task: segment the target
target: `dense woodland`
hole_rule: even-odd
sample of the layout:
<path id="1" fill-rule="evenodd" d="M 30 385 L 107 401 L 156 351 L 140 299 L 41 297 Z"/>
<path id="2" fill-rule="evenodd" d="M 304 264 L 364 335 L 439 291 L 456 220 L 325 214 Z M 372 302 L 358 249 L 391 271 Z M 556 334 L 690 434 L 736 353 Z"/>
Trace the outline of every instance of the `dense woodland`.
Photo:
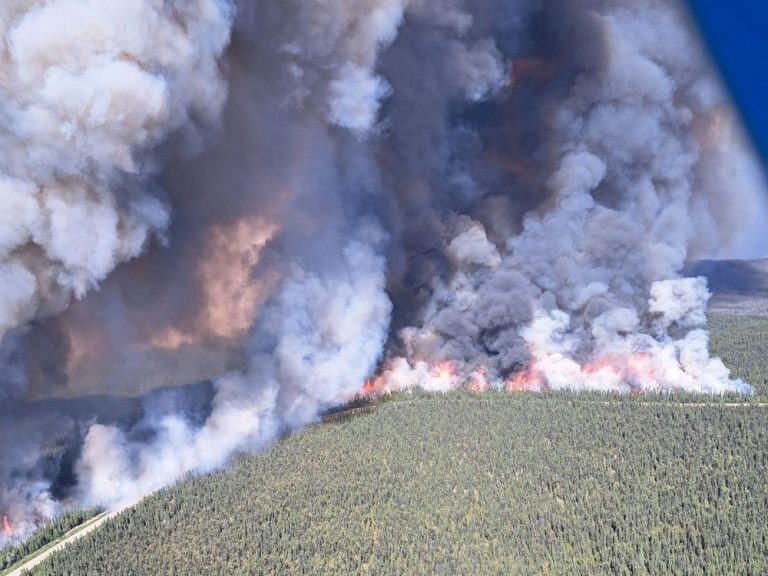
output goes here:
<path id="1" fill-rule="evenodd" d="M 759 395 L 768 397 L 768 317 L 761 316 L 728 315 L 722 314 L 710 314 L 711 347 L 713 354 L 720 356 L 732 370 L 734 375 L 753 385 Z"/>
<path id="2" fill-rule="evenodd" d="M 101 509 L 95 508 L 88 510 L 78 510 L 69 512 L 50 522 L 45 524 L 24 542 L 14 546 L 9 546 L 0 550 L 0 574 L 3 574 L 6 569 L 11 567 L 24 558 L 54 542 L 71 530 L 79 526 L 100 513 Z"/>
<path id="3" fill-rule="evenodd" d="M 405 394 L 330 417 L 324 422 L 284 440 L 263 455 L 243 457 L 226 472 L 190 479 L 153 496 L 45 562 L 33 573 L 38 576 L 322 574 L 549 575 L 768 575 L 768 410 L 759 398 L 734 406 L 734 399 L 650 396 L 623 397 L 567 394 L 525 395 L 457 393 L 444 396 Z M 713 345 L 740 377 L 750 378 L 764 393 L 768 370 L 763 346 L 768 320 L 720 317 L 713 319 Z"/>
<path id="4" fill-rule="evenodd" d="M 323 424 L 289 438 L 262 456 L 244 457 L 227 472 L 190 480 L 152 497 L 44 563 L 35 575 L 362 574 L 568 574 L 591 575 L 768 574 L 768 493 L 765 482 L 768 466 L 768 412 L 765 408 L 699 407 L 694 405 L 574 402 L 552 397 L 458 396 L 385 403 L 373 413 L 335 424 Z"/>

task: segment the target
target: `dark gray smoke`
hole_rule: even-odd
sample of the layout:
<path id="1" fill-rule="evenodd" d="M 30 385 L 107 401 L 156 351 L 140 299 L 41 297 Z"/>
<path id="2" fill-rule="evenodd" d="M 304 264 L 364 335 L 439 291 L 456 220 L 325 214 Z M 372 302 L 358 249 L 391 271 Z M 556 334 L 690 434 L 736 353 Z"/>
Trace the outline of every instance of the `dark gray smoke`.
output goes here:
<path id="1" fill-rule="evenodd" d="M 367 390 L 475 388 L 748 392 L 709 351 L 704 314 L 709 295 L 705 281 L 679 277 L 686 260 L 746 244 L 752 224 L 765 213 L 760 176 L 732 109 L 683 9 L 671 0 L 478 0 L 268 0 L 235 4 L 226 0 L 14 0 L 0 8 L 0 376 L 0 506 L 22 530 L 67 506 L 126 503 L 187 473 L 221 467 L 234 453 L 261 449 L 283 432 L 312 421 L 325 409 Z"/>

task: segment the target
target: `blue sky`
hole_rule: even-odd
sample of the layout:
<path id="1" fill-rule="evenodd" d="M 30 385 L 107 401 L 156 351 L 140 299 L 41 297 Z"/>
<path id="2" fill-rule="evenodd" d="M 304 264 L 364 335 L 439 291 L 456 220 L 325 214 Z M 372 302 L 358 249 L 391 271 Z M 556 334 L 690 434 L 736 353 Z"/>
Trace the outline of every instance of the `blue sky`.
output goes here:
<path id="1" fill-rule="evenodd" d="M 764 159 L 768 150 L 768 107 L 765 100 L 768 95 L 768 2 L 764 0 L 690 0 L 712 52 L 731 91 L 735 102 L 740 108 L 749 129 Z"/>
<path id="2" fill-rule="evenodd" d="M 715 60 L 749 131 L 765 166 L 768 155 L 768 106 L 765 101 L 768 94 L 768 0 L 688 0 L 691 6 Z M 743 244 L 721 255 L 727 257 L 768 257 L 768 196 L 761 207 L 754 207 L 764 214 L 748 229 Z"/>

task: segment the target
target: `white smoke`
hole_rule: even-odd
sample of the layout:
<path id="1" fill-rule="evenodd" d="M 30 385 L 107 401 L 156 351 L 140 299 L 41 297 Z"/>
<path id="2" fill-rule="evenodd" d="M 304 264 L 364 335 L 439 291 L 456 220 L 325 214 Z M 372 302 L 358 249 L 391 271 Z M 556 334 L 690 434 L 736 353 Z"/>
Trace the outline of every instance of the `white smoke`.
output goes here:
<path id="1" fill-rule="evenodd" d="M 632 391 L 750 392 L 708 353 L 705 310 L 710 295 L 703 280 L 679 278 L 685 260 L 736 241 L 742 217 L 756 206 L 756 178 L 731 186 L 749 158 L 732 111 L 676 2 L 612 0 L 509 3 L 505 0 L 270 0 L 233 6 L 224 0 L 14 0 L 0 9 L 0 358 L 4 391 L 23 394 L 23 344 L 15 338 L 29 320 L 58 315 L 74 296 L 108 328 L 115 348 L 134 337 L 139 346 L 119 353 L 121 364 L 140 363 L 146 350 L 186 363 L 184 352 L 234 345 L 241 354 L 239 369 L 218 369 L 200 409 L 187 388 L 144 397 L 143 415 L 127 427 L 120 418 L 88 414 L 56 419 L 56 433 L 81 450 L 71 468 L 79 483 L 54 498 L 50 473 L 41 463 L 47 439 L 28 432 L 47 428 L 23 414 L 0 423 L 10 439 L 1 443 L 0 507 L 34 520 L 65 506 L 128 502 L 191 472 L 206 472 L 224 465 L 237 453 L 257 450 L 365 390 L 485 388 Z M 56 326 L 74 350 L 53 343 L 40 372 L 61 371 L 58 362 L 102 344 L 100 332 L 82 335 L 65 321 Z M 97 305 L 91 292 L 119 265 L 145 252 L 152 236 L 167 237 L 169 249 L 150 251 L 129 274 L 113 273 Z M 162 322 L 177 300 L 199 307 L 206 321 Z M 194 163 L 177 159 L 179 149 L 199 152 L 211 145 Z M 222 130 L 213 144 L 202 137 L 221 120 Z M 168 235 L 172 207 L 177 219 Z"/>
<path id="2" fill-rule="evenodd" d="M 380 78 L 372 75 L 369 69 L 361 68 L 348 63 L 340 72 L 338 77 L 330 84 L 331 98 L 329 120 L 338 125 L 359 132 L 364 132 L 371 129 L 375 123 L 378 114 L 378 110 L 381 100 L 391 93 L 390 87 Z"/>
<path id="3" fill-rule="evenodd" d="M 120 263 L 139 255 L 152 234 L 162 234 L 169 221 L 168 206 L 145 182 L 157 166 L 146 154 L 176 130 L 215 121 L 226 98 L 226 88 L 219 74 L 218 61 L 229 40 L 232 9 L 225 0 L 201 0 L 159 3 L 148 0 L 93 1 L 89 0 L 15 0 L 0 7 L 0 100 L 0 272 L 3 288 L 0 300 L 0 335 L 40 314 L 62 309 L 72 293 L 79 298 L 105 278 Z"/>
<path id="4" fill-rule="evenodd" d="M 295 265 L 256 329 L 247 372 L 227 374 L 216 381 L 212 412 L 202 427 L 196 427 L 180 415 L 173 413 L 150 419 L 149 424 L 156 433 L 154 440 L 131 443 L 119 428 L 95 425 L 88 431 L 78 469 L 82 481 L 79 496 L 82 503 L 122 504 L 167 484 L 189 471 L 206 472 L 224 465 L 234 453 L 260 450 L 273 442 L 280 433 L 313 422 L 323 410 L 351 398 L 377 366 L 386 340 L 391 305 L 385 294 L 385 260 L 378 254 L 384 238 L 380 230 L 370 225 L 360 230 L 343 249 L 344 264 L 341 269 L 320 277 Z"/>

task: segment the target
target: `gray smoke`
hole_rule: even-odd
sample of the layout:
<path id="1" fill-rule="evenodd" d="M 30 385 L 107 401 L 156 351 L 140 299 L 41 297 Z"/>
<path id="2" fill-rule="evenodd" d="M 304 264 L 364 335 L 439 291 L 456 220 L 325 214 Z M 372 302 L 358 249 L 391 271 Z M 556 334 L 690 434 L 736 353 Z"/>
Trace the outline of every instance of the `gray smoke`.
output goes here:
<path id="1" fill-rule="evenodd" d="M 515 193 L 497 198 L 498 188 L 484 189 L 471 167 L 443 184 L 442 196 L 458 178 L 463 196 L 431 199 L 425 212 L 436 221 L 441 234 L 415 240 L 425 250 L 434 249 L 445 259 L 434 266 L 447 272 L 419 280 L 426 295 L 417 323 L 408 318 L 398 333 L 402 351 L 391 356 L 375 386 L 385 390 L 416 386 L 443 389 L 466 384 L 527 389 L 558 388 L 610 390 L 685 390 L 703 392 L 750 391 L 744 383 L 732 381 L 720 360 L 708 358 L 704 313 L 709 295 L 704 282 L 676 279 L 686 259 L 732 241 L 745 222 L 744 211 L 730 212 L 729 206 L 755 206 L 755 188 L 748 179 L 748 158 L 733 125 L 733 114 L 681 12 L 667 1 L 634 6 L 623 2 L 567 3 L 551 4 L 540 13 L 554 25 L 550 38 L 531 39 L 545 57 L 513 64 L 512 100 L 530 84 L 529 115 L 537 120 L 532 149 L 527 152 L 540 166 L 520 167 L 522 184 L 534 181 L 534 207 L 522 213 Z M 451 174 L 457 163 L 441 163 L 438 174 Z M 499 225 L 499 211 L 508 216 Z M 537 140 L 546 137 L 543 150 Z"/>
<path id="2" fill-rule="evenodd" d="M 553 2 L 494 0 L 271 0 L 233 4 L 226 0 L 16 0 L 0 9 L 0 287 L 0 461 L 0 506 L 22 531 L 65 507 L 129 502 L 192 471 L 201 473 L 224 465 L 234 454 L 257 449 L 365 390 L 474 388 L 750 392 L 707 350 L 705 281 L 679 277 L 685 260 L 744 244 L 751 222 L 765 213 L 754 160 L 731 107 L 682 8 L 671 0 L 557 0 Z"/>

